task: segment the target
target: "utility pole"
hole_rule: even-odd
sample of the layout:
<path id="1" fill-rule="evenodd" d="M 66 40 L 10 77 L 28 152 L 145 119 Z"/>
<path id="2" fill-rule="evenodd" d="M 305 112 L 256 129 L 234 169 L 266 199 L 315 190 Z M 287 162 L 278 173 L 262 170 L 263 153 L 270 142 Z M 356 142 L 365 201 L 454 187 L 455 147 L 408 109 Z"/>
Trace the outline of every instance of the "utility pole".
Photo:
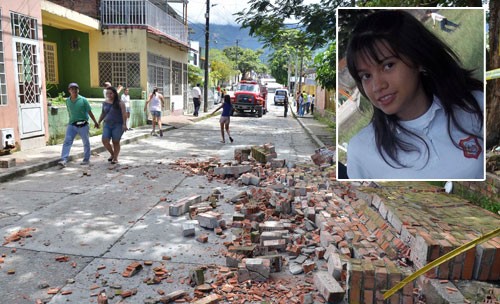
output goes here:
<path id="1" fill-rule="evenodd" d="M 205 72 L 204 79 L 205 77 L 204 83 L 203 108 L 204 112 L 208 112 L 208 93 L 209 71 L 209 27 L 210 5 L 210 0 L 206 0 L 206 12 L 205 16 L 206 20 L 205 37 L 205 62 L 204 66 Z"/>
<path id="2" fill-rule="evenodd" d="M 238 43 L 239 45 L 239 39 L 236 39 L 236 69 L 239 70 L 238 67 L 238 58 L 239 48 Z M 239 73 L 237 73 L 237 83 L 239 83 Z"/>

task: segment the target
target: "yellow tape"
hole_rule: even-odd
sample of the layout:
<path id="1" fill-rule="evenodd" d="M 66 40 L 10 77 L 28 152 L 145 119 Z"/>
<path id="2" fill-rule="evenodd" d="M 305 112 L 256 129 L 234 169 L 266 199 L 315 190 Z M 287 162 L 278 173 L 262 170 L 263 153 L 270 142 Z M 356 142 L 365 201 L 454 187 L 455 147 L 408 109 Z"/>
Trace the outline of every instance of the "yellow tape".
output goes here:
<path id="1" fill-rule="evenodd" d="M 402 288 L 408 283 L 414 280 L 421 275 L 427 272 L 433 268 L 459 255 L 488 240 L 494 237 L 498 234 L 500 234 L 500 228 L 499 228 L 482 236 L 472 241 L 461 246 L 442 256 L 433 261 L 421 268 L 411 275 L 404 279 L 389 290 L 383 294 L 384 300 L 388 298 Z"/>
<path id="2" fill-rule="evenodd" d="M 487 71 L 486 74 L 486 80 L 488 80 L 500 78 L 500 69 L 494 69 L 496 70 Z"/>

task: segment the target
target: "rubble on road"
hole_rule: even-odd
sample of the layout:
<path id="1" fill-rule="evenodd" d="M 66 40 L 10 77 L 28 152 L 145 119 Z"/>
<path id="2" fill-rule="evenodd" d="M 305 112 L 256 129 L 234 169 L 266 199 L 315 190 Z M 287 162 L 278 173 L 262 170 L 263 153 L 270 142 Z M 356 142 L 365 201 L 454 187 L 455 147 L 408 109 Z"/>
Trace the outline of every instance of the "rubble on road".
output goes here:
<path id="1" fill-rule="evenodd" d="M 216 157 L 206 161 L 177 160 L 174 167 L 190 174 L 204 174 L 209 180 L 218 179 L 227 184 L 235 184 L 248 189 L 225 201 L 234 205 L 235 212 L 232 216 L 232 222 L 226 224 L 235 237 L 227 243 L 226 266 L 237 270 L 236 277 L 220 281 L 215 285 L 220 289 L 212 290 L 230 302 L 235 299 L 232 295 L 235 284 L 247 282 L 251 285 L 268 284 L 273 278 L 273 273 L 288 273 L 302 276 L 313 273 L 314 280 L 310 278 L 309 283 L 314 298 L 320 297 L 333 303 L 351 302 L 374 303 L 381 300 L 384 292 L 414 271 L 413 263 L 429 263 L 428 256 L 423 256 L 430 240 L 422 237 L 424 229 L 418 222 L 401 220 L 404 216 L 400 214 L 380 196 L 369 192 L 363 193 L 357 186 L 374 189 L 382 188 L 374 183 L 354 185 L 335 181 L 335 168 L 331 166 L 335 157 L 335 151 L 325 148 L 318 149 L 311 158 L 315 164 L 300 164 L 285 166 L 285 161 L 273 162 L 278 158 L 271 143 L 265 146 L 236 149 L 234 161 L 222 163 Z M 405 303 L 426 303 L 417 282 L 411 282 L 391 297 L 391 301 Z M 420 184 L 415 187 L 401 189 L 401 193 L 418 193 L 436 195 L 443 190 L 424 184 Z M 248 294 L 255 297 L 247 301 L 272 299 L 273 303 L 281 303 L 278 298 L 262 296 L 266 292 L 259 290 L 255 295 L 250 288 Z M 460 278 L 441 266 L 436 271 L 440 277 Z M 298 290 L 295 295 L 303 299 L 306 294 Z M 213 225 L 202 224 L 211 229 L 216 225 L 214 221 Z M 458 270 L 464 267 L 455 263 Z M 239 169 L 245 165 L 245 172 Z M 393 199 L 389 194 L 389 202 Z"/>

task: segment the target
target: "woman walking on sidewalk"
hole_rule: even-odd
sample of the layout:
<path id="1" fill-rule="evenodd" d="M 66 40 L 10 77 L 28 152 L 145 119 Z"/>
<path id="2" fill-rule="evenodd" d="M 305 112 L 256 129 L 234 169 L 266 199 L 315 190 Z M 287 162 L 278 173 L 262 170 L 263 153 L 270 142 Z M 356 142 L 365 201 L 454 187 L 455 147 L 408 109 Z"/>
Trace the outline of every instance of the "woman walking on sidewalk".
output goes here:
<path id="1" fill-rule="evenodd" d="M 224 98 L 224 103 L 222 104 L 211 113 L 215 114 L 218 110 L 222 108 L 222 113 L 219 122 L 220 122 L 220 126 L 221 134 L 222 138 L 221 143 L 225 143 L 225 138 L 224 129 L 225 129 L 228 135 L 229 139 L 231 143 L 234 141 L 230 134 L 229 126 L 230 124 L 230 117 L 232 109 L 231 98 L 230 100 L 230 95 L 225 95 Z"/>
<path id="2" fill-rule="evenodd" d="M 144 110 L 146 113 L 149 103 L 149 109 L 152 116 L 152 130 L 151 135 L 156 136 L 155 129 L 155 125 L 158 124 L 158 126 L 160 137 L 164 136 L 163 135 L 162 127 L 161 116 L 162 107 L 164 103 L 164 99 L 162 95 L 158 92 L 158 88 L 154 88 L 154 89 L 145 105 Z"/>
<path id="3" fill-rule="evenodd" d="M 114 164 L 118 163 L 118 157 L 121 149 L 120 142 L 122 135 L 127 129 L 126 123 L 127 117 L 125 104 L 119 98 L 116 88 L 108 86 L 106 94 L 106 99 L 102 106 L 102 111 L 98 123 L 104 120 L 104 123 L 102 137 L 102 142 L 104 146 L 111 155 L 107 160 Z M 113 142 L 111 146 L 110 140 Z"/>

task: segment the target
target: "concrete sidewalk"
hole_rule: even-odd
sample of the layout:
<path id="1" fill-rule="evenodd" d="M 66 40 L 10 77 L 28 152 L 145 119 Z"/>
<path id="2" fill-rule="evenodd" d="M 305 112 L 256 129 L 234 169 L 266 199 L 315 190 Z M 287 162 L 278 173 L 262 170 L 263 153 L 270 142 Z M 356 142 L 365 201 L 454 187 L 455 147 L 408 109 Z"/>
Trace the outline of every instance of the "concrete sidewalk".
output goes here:
<path id="1" fill-rule="evenodd" d="M 296 118 L 299 123 L 304 129 L 307 134 L 311 137 L 318 147 L 336 147 L 335 134 L 335 130 L 333 130 L 323 123 L 314 118 L 314 116 L 310 114 L 306 114 L 302 117 L 299 117 L 296 112 L 296 108 L 292 104 L 290 107 L 292 115 Z"/>
<path id="2" fill-rule="evenodd" d="M 56 166 L 60 159 L 62 148 L 62 144 L 57 144 L 24 151 L 19 151 L 6 155 L 0 156 L 0 182 L 2 182 L 27 175 L 50 167 Z M 162 129 L 164 132 L 191 124 L 210 116 L 211 110 L 205 113 L 201 112 L 199 116 L 195 117 L 191 115 L 170 115 L 162 118 Z M 121 144 L 125 145 L 151 136 L 152 125 L 137 127 L 130 131 L 125 132 L 122 137 Z M 75 161 L 83 158 L 83 147 L 82 142 L 79 138 L 74 140 L 69 159 L 69 161 Z M 101 142 L 101 135 L 90 137 L 91 153 L 95 155 L 106 151 Z"/>

